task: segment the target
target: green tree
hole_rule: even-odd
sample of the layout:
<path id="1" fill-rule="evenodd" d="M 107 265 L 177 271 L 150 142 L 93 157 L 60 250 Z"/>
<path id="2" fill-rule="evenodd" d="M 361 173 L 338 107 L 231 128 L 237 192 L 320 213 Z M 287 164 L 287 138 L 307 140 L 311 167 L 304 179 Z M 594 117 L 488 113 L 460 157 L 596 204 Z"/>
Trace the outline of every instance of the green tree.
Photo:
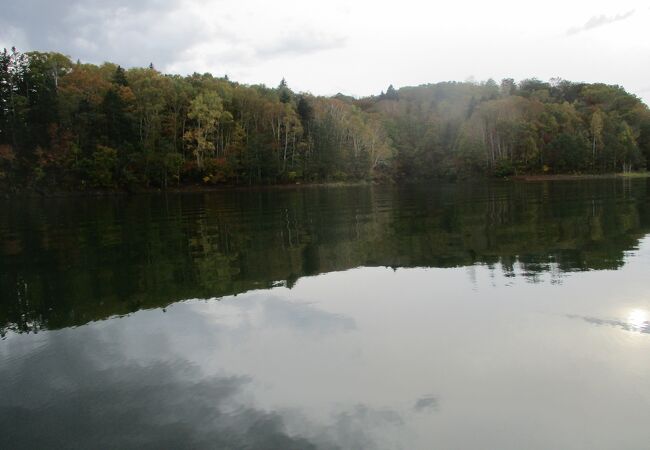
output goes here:
<path id="1" fill-rule="evenodd" d="M 592 168 L 595 169 L 596 165 L 596 156 L 597 146 L 602 140 L 602 135 L 604 123 L 604 118 L 603 114 L 600 109 L 596 109 L 592 115 L 590 123 L 590 128 L 592 140 Z"/>
<path id="2" fill-rule="evenodd" d="M 218 122 L 223 113 L 223 106 L 221 98 L 214 92 L 209 91 L 199 94 L 195 99 L 191 101 L 188 113 L 188 118 L 194 121 L 194 126 L 185 133 L 184 139 L 189 142 L 193 149 L 193 153 L 196 159 L 196 164 L 199 170 L 203 170 L 205 156 L 214 150 L 215 146 L 211 139 L 213 133 L 217 127 Z"/>

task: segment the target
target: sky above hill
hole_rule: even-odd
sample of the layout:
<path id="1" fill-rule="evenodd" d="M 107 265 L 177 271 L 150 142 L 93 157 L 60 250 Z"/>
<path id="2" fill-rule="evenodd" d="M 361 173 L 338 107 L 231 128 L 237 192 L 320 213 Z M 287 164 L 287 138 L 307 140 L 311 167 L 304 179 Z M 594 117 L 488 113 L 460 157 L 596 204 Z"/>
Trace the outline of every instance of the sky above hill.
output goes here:
<path id="1" fill-rule="evenodd" d="M 604 1 L 576 2 L 549 0 L 545 2 L 491 1 L 424 2 L 412 0 L 393 2 L 378 0 L 347 1 L 247 0 L 237 2 L 189 0 L 60 0 L 23 0 L 6 4 L 0 16 L 0 47 L 18 46 L 19 50 L 56 50 L 88 63 L 114 62 L 127 67 L 154 64 L 160 71 L 183 74 L 208 71 L 241 82 L 277 85 L 284 76 L 293 90 L 329 95 L 339 92 L 357 96 L 377 94 L 393 83 L 396 87 L 434 82 L 536 77 L 545 81 L 556 76 L 568 80 L 620 84 L 650 104 L 650 6 L 644 1 Z"/>

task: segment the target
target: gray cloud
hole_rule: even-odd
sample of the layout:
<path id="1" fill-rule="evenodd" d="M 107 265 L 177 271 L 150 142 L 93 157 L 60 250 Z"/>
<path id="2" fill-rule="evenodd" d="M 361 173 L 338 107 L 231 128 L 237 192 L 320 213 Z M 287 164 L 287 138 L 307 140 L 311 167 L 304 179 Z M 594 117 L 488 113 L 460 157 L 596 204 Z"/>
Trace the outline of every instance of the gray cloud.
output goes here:
<path id="1" fill-rule="evenodd" d="M 568 318 L 575 319 L 579 319 L 591 324 L 599 326 L 607 326 L 616 328 L 628 331 L 641 333 L 650 334 L 650 322 L 645 322 L 638 324 L 633 324 L 619 320 L 603 319 L 598 318 L 594 317 L 574 315 L 567 315 Z"/>
<path id="2" fill-rule="evenodd" d="M 160 316 L 152 310 L 128 318 L 114 319 L 108 324 L 44 333 L 39 345 L 25 339 L 8 340 L 6 350 L 14 364 L 0 364 L 0 379 L 8 381 L 0 384 L 0 422 L 7 427 L 0 435 L 0 448 L 198 448 L 244 448 L 252 450 L 279 449 L 312 449 L 333 450 L 345 448 L 388 449 L 384 434 L 392 436 L 405 425 L 399 412 L 389 409 L 378 409 L 361 404 L 338 411 L 324 422 L 311 422 L 300 409 L 265 410 L 255 406 L 255 378 L 239 375 L 206 375 L 201 367 L 169 351 L 169 334 L 178 335 L 178 329 L 170 330 L 169 325 L 195 334 L 192 341 L 206 343 L 206 317 L 182 304 L 172 309 L 185 310 L 185 315 L 174 314 L 173 321 L 166 321 L 167 327 L 159 327 Z M 274 305 L 286 310 L 271 318 L 271 326 L 319 326 L 320 321 L 309 308 L 287 303 Z M 127 342 L 138 342 L 153 359 L 135 359 L 124 352 Z M 137 335 L 131 336 L 123 322 L 137 319 Z M 328 329 L 337 320 L 332 314 L 322 325 Z M 151 330 L 164 328 L 165 333 L 157 334 Z M 242 307 L 256 307 L 254 303 Z"/>
<path id="3" fill-rule="evenodd" d="M 269 57 L 287 55 L 309 54 L 321 51 L 342 48 L 346 42 L 346 38 L 342 36 L 329 35 L 310 32 L 299 32 L 284 36 L 275 42 L 266 45 L 257 50 L 258 55 L 264 57 Z"/>
<path id="4" fill-rule="evenodd" d="M 170 63 L 189 47 L 207 36 L 207 32 L 192 15 L 181 8 L 182 4 L 175 0 L 147 0 L 136 2 L 125 0 L 75 0 L 56 2 L 45 0 L 28 0 L 19 2 L 11 2 L 4 10 L 0 22 L 0 29 L 12 30 L 0 36 L 5 41 L 22 37 L 23 42 L 13 42 L 25 50 L 55 50 L 86 61 L 98 63 L 109 60 L 128 66 L 145 65 L 151 62 L 163 66 Z"/>
<path id="5" fill-rule="evenodd" d="M 317 447 L 307 439 L 287 434 L 282 416 L 278 413 L 259 410 L 244 402 L 241 394 L 250 380 L 246 377 L 203 377 L 199 369 L 183 360 L 172 360 L 142 365 L 127 359 L 118 350 L 102 340 L 88 328 L 82 331 L 83 346 L 69 333 L 50 334 L 49 342 L 19 362 L 0 366 L 0 377 L 8 382 L 0 384 L 0 421 L 4 426 L 0 438 L 0 448 L 183 448 L 312 449 Z"/>
<path id="6" fill-rule="evenodd" d="M 313 335 L 328 335 L 336 333 L 347 332 L 352 331 L 357 329 L 357 324 L 353 318 L 321 310 L 309 304 L 287 302 L 276 297 L 272 297 L 258 302 L 264 307 L 264 320 L 266 324 L 280 328 L 286 328 Z"/>
<path id="7" fill-rule="evenodd" d="M 203 319 L 204 311 L 200 308 L 187 308 L 193 304 L 178 303 L 167 308 L 167 313 L 173 317 L 174 323 L 180 324 L 184 334 L 190 334 L 199 339 L 206 336 L 219 337 L 227 335 L 238 340 L 245 341 L 262 322 L 267 329 L 279 329 L 286 330 L 315 338 L 350 332 L 357 330 L 358 326 L 355 320 L 350 317 L 325 311 L 312 304 L 288 301 L 283 298 L 262 293 L 254 292 L 235 297 L 226 298 L 220 301 L 238 310 L 239 323 L 234 324 L 225 324 L 211 321 L 207 322 Z M 148 320 L 160 320 L 154 315 L 149 315 Z M 187 323 L 192 323 L 192 327 L 187 327 Z"/>
<path id="8" fill-rule="evenodd" d="M 426 412 L 438 409 L 438 402 L 437 398 L 431 395 L 427 395 L 420 398 L 416 401 L 413 409 L 417 412 Z"/>
<path id="9" fill-rule="evenodd" d="M 284 416 L 288 423 L 293 422 L 291 428 L 301 430 L 318 449 L 354 449 L 379 450 L 397 448 L 394 443 L 404 440 L 407 433 L 405 420 L 400 413 L 392 409 L 377 408 L 364 404 L 359 404 L 339 410 L 331 416 L 331 422 L 326 425 L 322 424 L 311 424 L 289 416 Z"/>
<path id="10" fill-rule="evenodd" d="M 235 64 L 247 65 L 278 57 L 303 55 L 343 46 L 345 42 L 344 38 L 294 26 L 277 35 L 266 35 L 263 41 L 245 36 L 236 26 L 237 22 L 226 14 L 211 13 L 194 0 L 146 0 L 135 2 L 128 0 L 71 0 L 56 2 L 45 0 L 27 0 L 9 3 L 0 17 L 0 44 L 15 45 L 21 50 L 59 51 L 84 62 L 101 63 L 108 60 L 127 67 L 144 66 L 152 62 L 162 71 L 175 66 L 186 72 L 197 70 L 195 58 L 220 66 Z"/>
<path id="11" fill-rule="evenodd" d="M 584 25 L 577 27 L 573 27 L 567 30 L 567 35 L 574 35 L 581 32 L 586 31 L 606 25 L 617 22 L 627 19 L 632 16 L 635 12 L 635 10 L 631 10 L 627 12 L 622 14 L 618 14 L 614 16 L 607 16 L 603 15 L 591 17 Z"/>
<path id="12" fill-rule="evenodd" d="M 371 408 L 365 405 L 358 405 L 351 410 L 339 414 L 332 429 L 334 431 L 335 441 L 343 448 L 370 449 L 385 448 L 381 441 L 374 436 L 372 430 L 391 430 L 404 424 L 402 417 L 396 411 L 388 409 L 382 410 Z"/>

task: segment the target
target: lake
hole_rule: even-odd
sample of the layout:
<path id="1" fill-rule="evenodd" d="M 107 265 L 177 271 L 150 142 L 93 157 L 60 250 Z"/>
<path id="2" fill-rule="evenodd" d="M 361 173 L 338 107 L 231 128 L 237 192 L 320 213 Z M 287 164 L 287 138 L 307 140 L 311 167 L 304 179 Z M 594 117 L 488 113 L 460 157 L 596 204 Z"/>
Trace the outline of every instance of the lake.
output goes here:
<path id="1" fill-rule="evenodd" d="M 185 194 L 0 200 L 0 448 L 447 449 L 644 449 L 650 447 L 650 179 L 489 183 L 243 190 Z"/>

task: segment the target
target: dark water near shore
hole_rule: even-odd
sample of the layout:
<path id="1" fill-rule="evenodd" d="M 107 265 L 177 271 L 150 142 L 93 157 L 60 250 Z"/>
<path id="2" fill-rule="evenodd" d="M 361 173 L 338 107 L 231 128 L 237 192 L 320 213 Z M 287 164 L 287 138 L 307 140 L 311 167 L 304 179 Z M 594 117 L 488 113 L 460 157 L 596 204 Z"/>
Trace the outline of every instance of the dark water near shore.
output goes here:
<path id="1" fill-rule="evenodd" d="M 352 187 L 246 191 L 105 198 L 0 200 L 0 448 L 115 448 L 382 449 L 481 448 L 646 449 L 650 441 L 650 180 L 605 180 L 392 187 Z"/>

